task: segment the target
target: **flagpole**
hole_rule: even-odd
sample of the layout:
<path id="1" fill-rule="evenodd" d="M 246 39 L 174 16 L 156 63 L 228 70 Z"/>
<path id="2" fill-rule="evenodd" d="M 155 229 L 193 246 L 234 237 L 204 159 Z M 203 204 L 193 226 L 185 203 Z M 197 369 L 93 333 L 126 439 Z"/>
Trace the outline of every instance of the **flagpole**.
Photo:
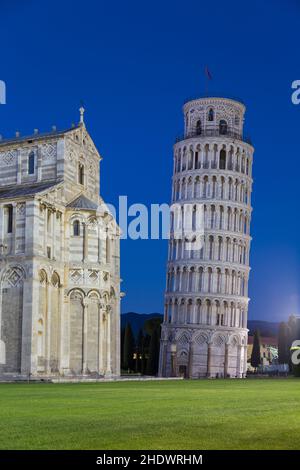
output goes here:
<path id="1" fill-rule="evenodd" d="M 207 66 L 205 66 L 205 71 L 204 69 L 205 77 L 205 96 L 208 96 L 208 91 L 209 85 L 208 87 L 209 80 L 213 79 L 212 78 L 211 74 Z"/>

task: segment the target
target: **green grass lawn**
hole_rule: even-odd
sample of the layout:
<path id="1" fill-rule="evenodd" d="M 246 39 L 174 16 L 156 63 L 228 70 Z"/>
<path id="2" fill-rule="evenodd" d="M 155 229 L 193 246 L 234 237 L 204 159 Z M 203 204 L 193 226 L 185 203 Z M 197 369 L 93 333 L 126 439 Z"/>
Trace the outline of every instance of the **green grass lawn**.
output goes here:
<path id="1" fill-rule="evenodd" d="M 300 449 L 300 379 L 225 380 L 124 382 L 81 384 L 0 384 L 0 449 L 6 449 L 217 449 Z"/>

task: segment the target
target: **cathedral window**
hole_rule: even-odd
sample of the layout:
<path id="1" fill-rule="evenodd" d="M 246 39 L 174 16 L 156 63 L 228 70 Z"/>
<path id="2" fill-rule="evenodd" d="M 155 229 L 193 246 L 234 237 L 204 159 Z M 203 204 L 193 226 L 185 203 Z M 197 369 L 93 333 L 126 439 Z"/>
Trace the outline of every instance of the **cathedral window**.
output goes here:
<path id="1" fill-rule="evenodd" d="M 29 153 L 28 160 L 28 173 L 29 175 L 33 175 L 35 171 L 35 156 L 33 151 Z"/>
<path id="2" fill-rule="evenodd" d="M 77 220 L 75 220 L 73 224 L 73 236 L 80 236 L 80 222 Z"/>
<path id="3" fill-rule="evenodd" d="M 227 133 L 227 122 L 224 120 L 220 120 L 219 125 L 219 131 L 220 135 L 226 135 Z"/>
<path id="4" fill-rule="evenodd" d="M 50 234 L 51 234 L 51 226 L 52 228 L 51 221 L 51 212 L 48 208 L 47 215 L 47 233 Z"/>
<path id="5" fill-rule="evenodd" d="M 5 212 L 6 229 L 7 233 L 12 233 L 13 229 L 13 206 L 11 205 L 7 205 L 4 210 Z"/>
<path id="6" fill-rule="evenodd" d="M 214 122 L 214 112 L 212 108 L 210 108 L 208 112 L 208 121 L 212 122 L 213 120 Z"/>
<path id="7" fill-rule="evenodd" d="M 81 164 L 79 164 L 78 169 L 78 180 L 79 184 L 84 185 L 84 166 Z"/>

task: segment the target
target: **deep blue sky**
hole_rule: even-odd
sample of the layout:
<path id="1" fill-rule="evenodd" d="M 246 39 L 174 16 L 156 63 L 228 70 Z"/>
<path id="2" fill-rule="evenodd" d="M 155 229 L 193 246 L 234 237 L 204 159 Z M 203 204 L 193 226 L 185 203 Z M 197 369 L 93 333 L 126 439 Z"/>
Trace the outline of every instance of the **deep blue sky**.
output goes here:
<path id="1" fill-rule="evenodd" d="M 78 119 L 78 108 L 81 98 L 86 104 L 86 124 L 103 158 L 101 166 L 101 193 L 107 201 L 115 203 L 120 195 L 128 195 L 129 203 L 169 202 L 171 189 L 172 147 L 175 135 L 182 131 L 182 103 L 189 96 L 204 92 L 204 65 L 208 65 L 213 76 L 209 91 L 239 97 L 247 104 L 246 127 L 255 145 L 253 207 L 250 297 L 250 319 L 284 320 L 291 313 L 300 313 L 299 175 L 300 165 L 299 135 L 300 107 L 291 104 L 291 82 L 300 78 L 299 32 L 300 26 L 300 2 L 295 0 L 241 1 L 130 1 L 74 1 L 1 0 L 1 55 L 0 79 L 7 83 L 7 105 L 0 107 L 0 133 L 8 137 L 18 130 L 23 134 L 32 132 L 34 128 L 50 130 L 52 123 L 62 129 Z M 165 241 L 122 241 L 122 265 L 123 289 L 127 294 L 122 303 L 122 310 L 144 312 L 162 311 L 167 247 Z"/>

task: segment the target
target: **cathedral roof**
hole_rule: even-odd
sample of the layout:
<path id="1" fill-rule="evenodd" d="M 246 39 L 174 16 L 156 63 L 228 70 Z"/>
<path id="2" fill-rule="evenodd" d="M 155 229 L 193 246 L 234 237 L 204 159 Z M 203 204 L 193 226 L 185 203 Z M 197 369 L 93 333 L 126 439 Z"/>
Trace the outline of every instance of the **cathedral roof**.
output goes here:
<path id="1" fill-rule="evenodd" d="M 55 186 L 61 182 L 56 181 L 48 182 L 43 182 L 35 184 L 25 184 L 3 187 L 0 190 L 0 199 L 13 198 L 18 197 L 29 196 L 33 196 L 38 193 L 45 191 Z"/>
<path id="2" fill-rule="evenodd" d="M 17 137 L 9 138 L 5 139 L 5 138 L 0 139 L 0 147 L 9 144 L 14 144 L 23 142 L 28 141 L 32 141 L 41 140 L 47 138 L 61 136 L 79 127 L 79 125 L 68 128 L 64 130 L 55 130 L 50 132 L 40 133 L 35 133 L 30 135 Z"/>
<path id="3" fill-rule="evenodd" d="M 98 204 L 92 201 L 85 196 L 83 195 L 81 195 L 67 205 L 68 208 L 84 209 L 91 210 L 97 210 L 98 206 Z"/>

